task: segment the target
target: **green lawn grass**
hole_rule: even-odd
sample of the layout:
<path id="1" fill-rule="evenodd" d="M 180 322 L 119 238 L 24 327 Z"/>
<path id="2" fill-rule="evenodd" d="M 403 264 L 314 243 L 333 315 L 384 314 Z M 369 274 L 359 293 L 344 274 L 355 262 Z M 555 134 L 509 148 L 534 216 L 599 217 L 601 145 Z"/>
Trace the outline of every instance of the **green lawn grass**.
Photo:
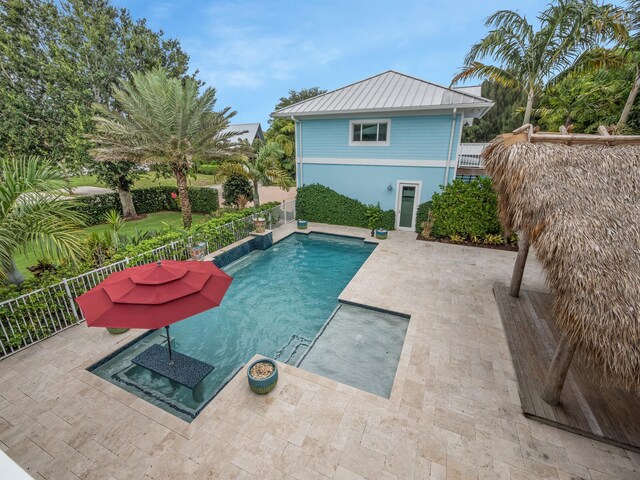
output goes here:
<path id="1" fill-rule="evenodd" d="M 170 176 L 170 178 L 156 177 L 156 173 L 150 172 L 144 174 L 134 182 L 133 188 L 145 188 L 157 186 L 176 186 L 176 180 Z M 95 175 L 83 175 L 81 176 L 73 177 L 70 182 L 73 187 L 85 186 L 107 187 L 99 181 Z M 208 186 L 217 184 L 213 175 L 198 174 L 196 178 L 188 177 L 188 182 L 190 187 L 199 186 Z"/>
<path id="2" fill-rule="evenodd" d="M 182 225 L 181 212 L 165 212 L 149 213 L 145 218 L 133 221 L 127 221 L 120 232 L 125 234 L 132 235 L 150 230 L 162 230 L 166 224 L 172 227 L 178 227 Z M 16 255 L 15 260 L 19 270 L 27 277 L 33 275 L 26 267 L 36 264 L 39 256 L 37 252 L 30 250 L 26 253 Z M 82 234 L 97 233 L 101 233 L 110 230 L 110 226 L 106 224 L 101 224 L 82 229 Z M 193 223 L 198 223 L 206 221 L 212 217 L 202 214 L 193 214 Z"/>

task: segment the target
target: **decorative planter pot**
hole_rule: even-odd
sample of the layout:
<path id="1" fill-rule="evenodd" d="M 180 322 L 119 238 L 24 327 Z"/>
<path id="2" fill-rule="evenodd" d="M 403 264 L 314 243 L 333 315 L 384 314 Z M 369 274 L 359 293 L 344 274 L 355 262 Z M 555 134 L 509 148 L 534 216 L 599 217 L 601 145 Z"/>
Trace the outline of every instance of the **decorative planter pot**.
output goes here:
<path id="1" fill-rule="evenodd" d="M 247 376 L 249 385 L 252 391 L 258 394 L 264 394 L 268 393 L 274 389 L 277 383 L 278 377 L 278 370 L 277 365 L 273 360 L 267 359 L 260 359 L 253 362 L 247 369 Z M 262 363 L 273 368 L 272 372 L 266 377 L 259 375 L 255 370 L 252 374 L 252 369 L 256 367 L 256 370 L 259 370 Z"/>
<path id="2" fill-rule="evenodd" d="M 297 220 L 297 225 L 298 229 L 307 229 L 308 225 L 308 222 L 305 220 Z"/>
<path id="3" fill-rule="evenodd" d="M 376 229 L 375 232 L 375 237 L 378 239 L 386 239 L 388 234 L 388 231 L 385 229 Z"/>
<path id="4" fill-rule="evenodd" d="M 113 328 L 107 327 L 106 330 L 110 333 L 115 335 L 124 333 L 128 331 L 130 329 L 128 328 Z"/>
<path id="5" fill-rule="evenodd" d="M 261 233 L 265 232 L 266 223 L 266 219 L 261 217 L 253 220 L 253 221 L 256 233 Z"/>
<path id="6" fill-rule="evenodd" d="M 190 247 L 190 255 L 191 259 L 200 261 L 204 258 L 206 249 L 206 243 L 204 242 L 200 242 L 195 244 Z"/>

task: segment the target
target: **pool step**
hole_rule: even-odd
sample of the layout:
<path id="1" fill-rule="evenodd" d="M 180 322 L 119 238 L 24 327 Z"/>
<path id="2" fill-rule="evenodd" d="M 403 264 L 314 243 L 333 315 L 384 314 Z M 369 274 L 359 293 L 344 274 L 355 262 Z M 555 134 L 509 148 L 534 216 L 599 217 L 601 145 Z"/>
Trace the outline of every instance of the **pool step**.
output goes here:
<path id="1" fill-rule="evenodd" d="M 304 354 L 311 343 L 311 340 L 296 334 L 295 334 L 290 337 L 288 342 L 275 354 L 274 359 L 288 364 L 295 365 L 301 356 Z"/>

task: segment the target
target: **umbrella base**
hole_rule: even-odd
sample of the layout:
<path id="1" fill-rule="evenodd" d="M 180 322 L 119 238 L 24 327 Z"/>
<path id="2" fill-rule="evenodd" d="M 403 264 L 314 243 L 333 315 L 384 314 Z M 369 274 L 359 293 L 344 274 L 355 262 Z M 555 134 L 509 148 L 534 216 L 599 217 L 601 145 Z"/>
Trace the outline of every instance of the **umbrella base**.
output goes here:
<path id="1" fill-rule="evenodd" d="M 172 352 L 172 357 L 173 363 L 170 365 L 169 356 L 169 350 L 161 345 L 155 344 L 138 355 L 131 360 L 131 362 L 152 371 L 191 389 L 195 388 L 210 372 L 214 370 L 214 366 L 175 351 Z"/>

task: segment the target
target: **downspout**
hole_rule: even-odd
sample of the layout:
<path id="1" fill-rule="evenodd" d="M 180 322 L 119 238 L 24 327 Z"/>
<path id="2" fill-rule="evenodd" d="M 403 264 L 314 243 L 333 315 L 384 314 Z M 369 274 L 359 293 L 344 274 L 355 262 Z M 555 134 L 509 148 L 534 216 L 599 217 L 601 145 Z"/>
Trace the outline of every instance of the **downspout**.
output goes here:
<path id="1" fill-rule="evenodd" d="M 294 132 L 295 141 L 296 161 L 296 167 L 297 177 L 299 181 L 298 188 L 303 186 L 303 170 L 302 139 L 302 123 L 297 120 L 292 114 L 290 117 L 294 122 L 295 129 Z M 301 153 L 298 157 L 298 150 Z M 298 158 L 300 159 L 298 168 Z"/>
<path id="2" fill-rule="evenodd" d="M 451 157 L 453 144 L 454 134 L 456 126 L 456 121 L 457 107 L 453 109 L 452 122 L 448 152 L 446 168 L 444 180 L 445 187 L 448 183 L 450 164 L 451 166 Z"/>

